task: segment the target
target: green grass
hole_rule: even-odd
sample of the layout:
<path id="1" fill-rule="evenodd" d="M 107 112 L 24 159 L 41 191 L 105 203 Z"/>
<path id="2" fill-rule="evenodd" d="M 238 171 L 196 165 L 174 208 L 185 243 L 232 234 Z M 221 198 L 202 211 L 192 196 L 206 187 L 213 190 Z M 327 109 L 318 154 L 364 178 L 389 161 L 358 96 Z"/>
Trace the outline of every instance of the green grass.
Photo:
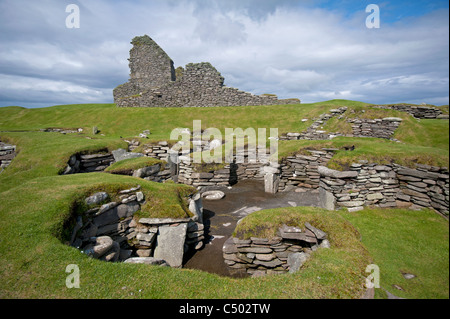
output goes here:
<path id="1" fill-rule="evenodd" d="M 215 298 L 358 298 L 363 291 L 362 278 L 368 256 L 364 248 L 359 242 L 351 225 L 338 215 L 328 213 L 327 217 L 322 216 L 319 211 L 311 212 L 311 216 L 323 221 L 323 226 L 331 235 L 336 248 L 315 253 L 313 258 L 307 264 L 304 270 L 293 275 L 274 276 L 258 279 L 233 279 L 194 270 L 162 268 L 145 265 L 134 265 L 101 262 L 88 257 L 76 249 L 65 245 L 59 238 L 64 222 L 70 215 L 70 203 L 83 192 L 86 183 L 96 186 L 100 175 L 102 182 L 131 186 L 136 181 L 132 178 L 107 174 L 87 174 L 87 176 L 67 176 L 39 178 L 10 191 L 0 194 L 3 205 L 0 209 L 1 224 L 21 227 L 2 227 L 0 231 L 1 238 L 0 273 L 2 280 L 0 284 L 0 297 L 5 298 Z M 76 264 L 80 269 L 80 289 L 68 289 L 65 285 L 66 276 L 65 269 L 68 264 Z M 146 189 L 157 189 L 162 187 L 145 181 L 141 185 Z M 28 196 L 21 199 L 11 195 L 16 190 Z M 353 230 L 348 233 L 339 231 L 343 229 Z M 65 192 L 55 192 L 54 189 L 63 189 Z M 345 247 L 337 246 L 340 241 Z"/>
<path id="2" fill-rule="evenodd" d="M 14 159 L 12 164 L 0 175 L 0 192 L 22 184 L 27 181 L 37 177 L 50 176 L 56 175 L 62 172 L 66 167 L 70 156 L 76 153 L 95 153 L 99 151 L 109 150 L 110 151 L 120 148 L 127 148 L 127 144 L 119 139 L 87 139 L 83 134 L 69 134 L 65 135 L 58 133 L 30 132 L 24 133 L 0 133 L 0 140 L 4 141 L 17 145 L 17 155 Z"/>
<path id="3" fill-rule="evenodd" d="M 449 222 L 431 210 L 414 211 L 408 210 L 366 209 L 355 213 L 342 213 L 358 230 L 361 234 L 363 243 L 367 248 L 374 261 L 380 268 L 380 284 L 383 289 L 377 289 L 377 298 L 385 298 L 384 289 L 400 297 L 411 299 L 424 299 L 449 298 Z M 401 273 L 412 273 L 418 277 L 406 280 Z M 403 291 L 395 289 L 392 285 L 397 285 L 403 288 Z"/>
<path id="4" fill-rule="evenodd" d="M 328 255 L 328 262 L 335 263 L 336 271 L 340 272 L 338 265 L 346 260 L 355 258 L 355 262 L 366 263 L 364 267 L 371 263 L 378 265 L 380 269 L 380 281 L 381 289 L 376 289 L 376 298 L 386 298 L 385 290 L 400 297 L 411 299 L 442 299 L 449 298 L 449 222 L 431 210 L 416 211 L 397 209 L 367 209 L 353 213 L 342 210 L 335 212 L 330 212 L 315 208 L 307 207 L 266 210 L 251 214 L 242 220 L 235 230 L 234 235 L 243 238 L 257 237 L 268 238 L 274 237 L 279 227 L 283 224 L 303 227 L 306 221 L 328 233 L 333 250 Z M 402 273 L 412 273 L 418 277 L 408 280 L 403 277 Z M 395 289 L 394 284 L 403 287 L 402 291 Z M 367 253 L 371 255 L 369 259 L 365 258 Z M 344 280 L 352 280 L 349 275 Z"/>
<path id="5" fill-rule="evenodd" d="M 10 107 L 0 108 L 0 127 L 3 131 L 26 130 L 38 130 L 43 128 L 54 127 L 83 128 L 85 133 L 92 136 L 92 127 L 97 126 L 101 133 L 108 137 L 125 137 L 136 136 L 144 130 L 149 129 L 152 134 L 150 140 L 169 140 L 170 133 L 175 127 L 192 128 L 193 120 L 201 120 L 203 129 L 215 127 L 221 130 L 224 135 L 224 128 L 265 128 L 276 127 L 280 128 L 280 133 L 300 131 L 306 129 L 307 125 L 301 122 L 302 117 L 313 118 L 337 106 L 342 105 L 364 104 L 365 103 L 342 100 L 334 100 L 320 103 L 290 105 L 268 106 L 224 107 L 202 108 L 119 108 L 112 104 L 97 104 L 65 105 L 34 109 L 28 109 L 17 107 Z"/>
<path id="6" fill-rule="evenodd" d="M 141 168 L 147 167 L 159 164 L 164 166 L 164 162 L 160 160 L 148 157 L 139 157 L 135 158 L 127 159 L 114 163 L 105 169 L 105 171 L 110 173 L 119 174 L 123 172 L 128 172 L 140 169 Z"/>
<path id="7" fill-rule="evenodd" d="M 438 166 L 448 167 L 449 156 L 448 149 L 395 142 L 383 139 L 371 138 L 359 138 L 337 137 L 332 140 L 324 141 L 292 140 L 294 141 L 279 141 L 279 159 L 298 153 L 305 153 L 307 149 L 314 149 L 319 150 L 323 148 L 334 148 L 338 149 L 335 156 L 329 161 L 328 166 L 334 169 L 343 169 L 355 162 L 359 160 L 367 160 L 372 163 L 385 164 L 395 163 L 409 167 L 414 168 L 416 163 Z M 343 146 L 351 146 L 355 146 L 355 151 L 346 151 Z"/>
<path id="8" fill-rule="evenodd" d="M 63 243 L 64 225 L 70 218 L 76 203 L 80 204 L 85 196 L 99 190 L 105 190 L 114 198 L 119 190 L 140 184 L 148 202 L 136 217 L 185 217 L 188 213 L 184 198 L 193 192 L 193 188 L 170 183 L 159 184 L 132 177 L 102 173 L 79 174 L 66 176 L 58 175 L 66 166 L 70 156 L 76 153 L 86 154 L 128 147 L 123 138 L 134 138 L 147 128 L 153 133 L 142 143 L 153 143 L 168 139 L 174 127 L 192 127 L 192 120 L 202 119 L 202 128 L 217 127 L 223 134 L 226 128 L 278 128 L 280 133 L 304 131 L 317 116 L 339 106 L 347 106 L 356 110 L 368 109 L 366 103 L 342 100 L 333 100 L 320 103 L 278 106 L 197 108 L 117 108 L 113 104 L 69 105 L 38 109 L 15 107 L 0 107 L 0 140 L 17 145 L 18 155 L 0 177 L 0 298 L 358 298 L 363 290 L 364 270 L 368 262 L 379 264 L 382 274 L 382 287 L 393 293 L 410 298 L 448 298 L 448 222 L 428 211 L 418 213 L 400 210 L 365 210 L 354 214 L 301 207 L 268 211 L 252 214 L 239 225 L 242 236 L 272 234 L 279 224 L 309 221 L 328 232 L 334 249 L 317 251 L 302 272 L 290 275 L 238 280 L 194 270 L 163 268 L 102 262 L 88 257 Z M 299 152 L 306 148 L 334 147 L 340 149 L 329 165 L 335 168 L 343 168 L 354 160 L 365 159 L 378 163 L 394 162 L 413 166 L 416 162 L 448 167 L 448 121 L 416 119 L 401 116 L 405 119 L 395 135 L 403 144 L 376 139 L 354 138 L 337 138 L 330 141 L 280 141 L 280 157 Z M 78 264 L 81 272 L 81 289 L 66 289 L 67 264 Z M 47 127 L 84 128 L 83 133 L 67 134 L 38 132 Z M 154 163 L 146 158 L 115 164 L 121 169 L 137 168 Z M 404 282 L 399 275 L 402 270 L 418 275 L 417 281 Z M 356 150 L 352 152 L 341 150 L 345 145 L 356 145 Z M 404 287 L 404 292 L 392 291 L 392 283 Z M 101 130 L 96 136 L 92 134 L 93 125 Z M 430 267 L 424 256 L 429 256 L 434 266 Z M 370 116 L 392 115 L 383 111 Z M 377 298 L 386 296 L 377 292 Z"/>

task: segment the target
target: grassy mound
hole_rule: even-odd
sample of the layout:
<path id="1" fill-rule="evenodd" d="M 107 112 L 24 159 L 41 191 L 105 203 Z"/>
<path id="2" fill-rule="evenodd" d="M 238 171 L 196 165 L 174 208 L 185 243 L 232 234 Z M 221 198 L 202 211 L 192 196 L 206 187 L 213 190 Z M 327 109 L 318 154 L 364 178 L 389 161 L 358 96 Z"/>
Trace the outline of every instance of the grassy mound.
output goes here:
<path id="1" fill-rule="evenodd" d="M 105 190 L 113 195 L 118 190 L 141 185 L 147 201 L 139 214 L 143 217 L 185 217 L 187 212 L 183 198 L 194 192 L 193 188 L 169 183 L 159 184 L 132 177 L 101 173 L 78 174 L 63 176 L 58 175 L 73 153 L 87 154 L 128 147 L 122 137 L 134 137 L 148 128 L 152 133 L 146 142 L 169 140 L 171 131 L 177 127 L 192 128 L 192 120 L 202 120 L 202 128 L 216 127 L 224 134 L 226 128 L 279 128 L 279 134 L 304 131 L 311 123 L 311 119 L 339 106 L 366 110 L 366 116 L 389 116 L 394 114 L 388 110 L 372 112 L 369 103 L 340 100 L 333 100 L 320 103 L 274 106 L 206 108 L 118 108 L 114 104 L 68 105 L 37 109 L 14 107 L 0 108 L 0 140 L 17 146 L 17 156 L 0 176 L 0 298 L 358 298 L 363 290 L 364 268 L 369 262 L 381 265 L 382 287 L 393 293 L 391 286 L 396 283 L 405 289 L 396 295 L 412 298 L 448 298 L 448 223 L 430 211 L 413 212 L 400 210 L 366 210 L 353 214 L 298 207 L 260 212 L 248 216 L 237 228 L 237 235 L 270 236 L 280 223 L 313 222 L 330 234 L 332 249 L 318 251 L 301 272 L 290 275 L 238 280 L 192 270 L 104 262 L 90 258 L 62 242 L 64 225 L 73 212 L 74 203 L 97 190 Z M 404 119 L 394 137 L 404 143 L 362 138 L 337 138 L 330 141 L 279 141 L 279 158 L 309 148 L 333 147 L 340 149 L 329 165 L 338 168 L 360 159 L 381 163 L 394 162 L 408 166 L 417 163 L 448 166 L 449 121 L 439 120 L 417 120 L 409 116 L 399 115 Z M 81 289 L 68 289 L 65 284 L 68 264 L 77 264 L 80 269 Z M 109 170 L 136 169 L 156 162 L 148 158 L 120 163 Z M 50 127 L 84 128 L 82 133 L 64 134 L 38 131 Z M 403 282 L 401 271 L 417 274 L 418 281 Z M 338 124 L 333 118 L 325 129 L 333 131 Z M 356 145 L 353 152 L 341 150 L 345 145 Z M 92 132 L 93 126 L 99 127 L 99 135 Z M 380 289 L 377 297 L 385 297 Z"/>
<path id="2" fill-rule="evenodd" d="M 108 263 L 90 258 L 74 248 L 66 245 L 61 241 L 64 224 L 71 215 L 71 206 L 73 201 L 109 184 L 108 192 L 113 192 L 120 188 L 136 186 L 136 179 L 129 177 L 96 173 L 66 176 L 38 178 L 14 189 L 0 194 L 0 198 L 4 204 L 0 208 L 0 217 L 4 226 L 0 230 L 0 249 L 2 253 L 0 257 L 0 293 L 3 298 L 358 298 L 362 290 L 362 272 L 368 257 L 362 245 L 358 242 L 356 234 L 353 229 L 348 237 L 356 244 L 355 252 L 348 258 L 348 252 L 337 247 L 330 250 L 317 253 L 303 272 L 293 275 L 275 276 L 259 279 L 245 279 L 239 280 L 193 270 L 152 267 L 147 265 L 134 265 L 119 263 Z M 141 185 L 147 197 L 153 196 L 164 197 L 161 192 L 174 194 L 173 189 L 181 185 L 164 185 L 141 181 Z M 70 264 L 77 264 L 80 270 L 80 289 L 68 289 L 65 284 L 66 276 L 65 269 Z M 350 224 L 336 214 L 332 223 L 338 228 L 352 229 Z M 17 192 L 28 194 L 26 199 L 13 195 Z M 310 213 L 321 220 L 319 211 Z M 324 229 L 333 232 L 326 222 Z M 162 203 L 161 207 L 166 207 L 166 203 Z"/>
<path id="3" fill-rule="evenodd" d="M 116 174 L 131 175 L 130 173 L 135 170 L 142 168 L 151 166 L 159 164 L 163 166 L 164 162 L 160 160 L 148 157 L 139 157 L 135 158 L 127 159 L 114 163 L 105 169 L 105 172 Z"/>

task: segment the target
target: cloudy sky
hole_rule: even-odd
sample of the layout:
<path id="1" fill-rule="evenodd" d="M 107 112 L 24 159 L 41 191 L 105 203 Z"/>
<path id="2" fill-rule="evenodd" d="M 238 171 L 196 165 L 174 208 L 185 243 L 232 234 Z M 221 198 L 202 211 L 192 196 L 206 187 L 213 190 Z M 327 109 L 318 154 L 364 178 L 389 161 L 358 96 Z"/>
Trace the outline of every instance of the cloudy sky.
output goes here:
<path id="1" fill-rule="evenodd" d="M 176 67 L 192 62 L 211 62 L 225 78 L 225 85 L 238 88 L 256 94 L 273 93 L 282 98 L 298 97 L 304 102 L 314 102 L 332 99 L 350 99 L 373 103 L 428 103 L 438 105 L 449 104 L 449 1 L 395 0 L 251 0 L 134 0 L 130 1 L 108 0 L 0 0 L 0 106 L 44 107 L 61 104 L 98 103 L 113 103 L 112 91 L 114 87 L 127 81 L 129 76 L 128 61 L 131 40 L 134 36 L 148 34 L 172 57 Z M 366 6 L 370 4 L 377 4 L 380 9 L 380 28 L 366 28 Z M 80 8 L 80 28 L 66 28 L 66 6 L 74 3 Z"/>

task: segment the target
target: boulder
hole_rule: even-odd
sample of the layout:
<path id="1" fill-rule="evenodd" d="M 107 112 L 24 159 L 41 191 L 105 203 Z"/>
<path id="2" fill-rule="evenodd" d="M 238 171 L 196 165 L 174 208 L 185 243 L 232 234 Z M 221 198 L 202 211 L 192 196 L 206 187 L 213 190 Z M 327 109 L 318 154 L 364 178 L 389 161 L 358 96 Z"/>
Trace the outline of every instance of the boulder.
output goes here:
<path id="1" fill-rule="evenodd" d="M 146 233 L 148 234 L 143 233 L 139 233 L 136 235 L 136 239 L 138 239 L 140 241 L 144 241 L 150 243 L 152 243 L 154 240 L 156 236 L 156 234 L 154 233 Z"/>
<path id="2" fill-rule="evenodd" d="M 295 253 L 289 254 L 287 260 L 287 264 L 289 267 L 289 273 L 294 273 L 298 271 L 301 267 L 307 260 L 309 256 L 309 255 L 303 252 L 297 252 Z"/>
<path id="3" fill-rule="evenodd" d="M 206 199 L 207 200 L 219 200 L 225 197 L 225 193 L 222 191 L 216 190 L 212 190 L 214 191 L 207 191 L 201 194 L 202 198 Z"/>
<path id="4" fill-rule="evenodd" d="M 255 258 L 261 261 L 270 261 L 276 258 L 276 255 L 272 253 L 270 254 L 255 254 Z"/>
<path id="5" fill-rule="evenodd" d="M 331 247 L 330 242 L 326 239 L 324 239 L 319 246 L 321 248 L 329 248 Z"/>
<path id="6" fill-rule="evenodd" d="M 139 202 L 143 202 L 145 198 L 144 194 L 142 193 L 144 192 L 139 192 L 141 191 L 137 192 L 136 193 L 136 200 Z"/>
<path id="7" fill-rule="evenodd" d="M 310 243 L 316 243 L 317 241 L 314 235 L 312 237 L 305 233 L 301 232 L 286 232 L 282 229 L 284 228 L 282 226 L 279 230 L 280 234 L 283 239 L 291 240 L 295 240 L 304 241 Z"/>
<path id="8" fill-rule="evenodd" d="M 114 207 L 110 209 L 103 212 L 99 215 L 95 217 L 94 216 L 93 222 L 99 229 L 103 226 L 115 223 L 119 221 L 119 218 L 117 214 L 117 210 L 116 207 Z"/>

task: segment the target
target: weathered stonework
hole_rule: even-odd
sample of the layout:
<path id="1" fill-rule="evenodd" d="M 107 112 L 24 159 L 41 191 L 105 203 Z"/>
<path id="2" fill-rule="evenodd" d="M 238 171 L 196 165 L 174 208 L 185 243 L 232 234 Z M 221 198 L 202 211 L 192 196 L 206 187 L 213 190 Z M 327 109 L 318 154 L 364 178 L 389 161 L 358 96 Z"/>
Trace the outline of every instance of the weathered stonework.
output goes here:
<path id="1" fill-rule="evenodd" d="M 387 109 L 391 109 L 408 113 L 414 117 L 420 119 L 438 119 L 436 118 L 448 119 L 448 115 L 443 117 L 442 111 L 434 107 L 428 106 L 417 106 L 402 104 L 396 104 L 394 105 L 384 105 L 372 106 L 376 108 Z"/>
<path id="2" fill-rule="evenodd" d="M 278 229 L 278 236 L 269 239 L 252 237 L 249 239 L 241 239 L 234 237 L 230 237 L 224 244 L 222 249 L 224 260 L 231 272 L 245 272 L 253 277 L 257 277 L 271 274 L 296 273 L 311 256 L 313 252 L 320 248 L 330 248 L 328 234 L 306 222 L 303 228 L 284 225 Z"/>
<path id="3" fill-rule="evenodd" d="M 402 121 L 402 118 L 390 117 L 385 118 L 369 120 L 371 119 L 348 119 L 347 122 L 352 123 L 352 131 L 354 137 L 371 137 L 388 139 L 392 139 L 392 137 Z"/>
<path id="4" fill-rule="evenodd" d="M 0 142 L 0 173 L 9 166 L 16 155 L 16 146 Z"/>
<path id="5" fill-rule="evenodd" d="M 62 175 L 81 173 L 102 172 L 115 161 L 113 155 L 105 152 L 106 153 L 91 154 L 87 155 L 75 154 L 70 157 L 66 168 L 62 173 Z"/>
<path id="6" fill-rule="evenodd" d="M 203 209 L 201 195 L 198 193 L 187 199 L 189 210 L 195 216 L 187 218 L 138 218 L 134 216 L 145 202 L 145 197 L 139 186 L 120 191 L 120 201 L 103 203 L 110 199 L 110 195 L 105 192 L 98 192 L 84 199 L 89 209 L 81 215 L 73 217 L 71 238 L 66 243 L 81 250 L 86 254 L 94 258 L 110 262 L 123 261 L 130 263 L 144 263 L 158 265 L 164 265 L 178 268 L 182 267 L 184 254 L 190 250 L 200 250 L 204 244 Z"/>
<path id="7" fill-rule="evenodd" d="M 396 164 L 382 165 L 362 161 L 352 164 L 349 171 L 339 172 L 319 165 L 320 182 L 319 186 L 322 194 L 321 206 L 332 210 L 341 207 L 345 207 L 352 211 L 362 210 L 366 205 L 384 208 L 408 208 L 413 209 L 432 208 L 447 216 L 449 212 L 449 178 L 448 167 L 435 167 L 424 165 L 417 165 L 416 169 L 407 168 Z"/>
<path id="8" fill-rule="evenodd" d="M 118 107 L 201 107 L 224 106 L 266 105 L 289 104 L 297 104 L 301 101 L 297 99 L 290 99 L 280 100 L 271 95 L 264 95 L 258 96 L 232 88 L 224 86 L 224 79 L 218 71 L 208 62 L 187 64 L 185 68 L 178 68 L 176 73 L 171 59 L 151 38 L 146 36 L 136 37 L 132 40 L 133 47 L 130 52 L 129 66 L 131 72 L 129 82 L 116 87 L 113 92 L 115 102 Z"/>

